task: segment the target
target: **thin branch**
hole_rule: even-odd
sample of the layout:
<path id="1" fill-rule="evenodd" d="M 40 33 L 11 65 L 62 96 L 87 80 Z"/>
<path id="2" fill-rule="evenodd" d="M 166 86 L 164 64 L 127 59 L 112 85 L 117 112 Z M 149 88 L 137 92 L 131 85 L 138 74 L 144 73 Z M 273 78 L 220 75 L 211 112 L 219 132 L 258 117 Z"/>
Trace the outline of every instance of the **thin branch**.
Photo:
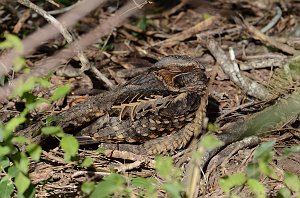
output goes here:
<path id="1" fill-rule="evenodd" d="M 50 23 L 58 29 L 65 39 L 69 44 L 73 42 L 74 41 L 75 46 L 74 50 L 78 53 L 77 57 L 78 57 L 81 63 L 81 71 L 87 70 L 90 69 L 96 74 L 96 77 L 105 83 L 107 87 L 111 89 L 114 85 L 113 84 L 108 78 L 92 65 L 91 65 L 83 52 L 83 51 L 78 43 L 72 36 L 70 32 L 59 21 L 44 10 L 28 0 L 18 0 L 18 2 L 32 9 L 36 12 L 42 16 Z"/>
<path id="2" fill-rule="evenodd" d="M 18 0 L 18 4 L 19 3 L 29 8 L 30 8 L 39 14 L 43 17 L 50 23 L 58 29 L 60 33 L 61 33 L 68 43 L 71 43 L 73 40 L 72 36 L 64 26 L 55 18 L 49 14 L 44 10 L 30 1 L 28 0 Z"/>
<path id="3" fill-rule="evenodd" d="M 260 30 L 263 33 L 265 33 L 273 27 L 280 19 L 282 15 L 282 11 L 279 6 L 277 6 L 275 7 L 276 11 L 276 14 L 268 24 Z"/>
<path id="4" fill-rule="evenodd" d="M 77 3 L 71 5 L 67 7 L 61 8 L 62 9 L 48 11 L 48 14 L 55 15 L 61 14 L 69 11 L 79 4 L 81 1 L 80 1 L 76 2 Z"/>
<path id="5" fill-rule="evenodd" d="M 7 53 L 3 54 L 0 58 L 0 76 L 6 75 L 11 71 L 12 67 L 12 63 L 15 58 L 16 57 L 21 55 L 26 56 L 32 54 L 41 44 L 46 42 L 54 38 L 58 35 L 58 31 L 51 23 L 40 29 L 39 29 L 29 36 L 23 40 L 22 44 L 25 50 L 23 54 L 18 53 L 14 50 L 12 50 Z M 95 9 L 101 4 L 107 0 L 84 0 L 79 3 L 69 12 L 65 14 L 58 18 L 58 21 L 62 24 L 67 28 L 72 26 L 80 19 Z"/>
<path id="6" fill-rule="evenodd" d="M 243 25 L 254 39 L 260 40 L 261 42 L 274 47 L 284 52 L 292 55 L 296 55 L 299 54 L 299 51 L 294 49 L 294 48 L 289 46 L 285 44 L 275 40 L 275 39 L 264 34 L 255 27 L 248 23 L 249 22 L 243 21 L 244 22 Z"/>
<path id="7" fill-rule="evenodd" d="M 249 95 L 260 99 L 265 99 L 271 97 L 271 95 L 267 89 L 262 85 L 241 74 L 238 67 L 236 63 L 233 62 L 234 58 L 231 60 L 227 57 L 226 53 L 222 50 L 221 46 L 214 40 L 210 39 L 207 43 L 207 47 L 212 55 L 214 56 L 224 72 L 230 79 L 244 91 Z"/>
<path id="8" fill-rule="evenodd" d="M 28 78 L 28 76 L 43 76 L 47 75 L 50 71 L 54 71 L 58 66 L 63 64 L 67 62 L 68 60 L 76 55 L 76 53 L 73 49 L 77 46 L 73 42 L 69 47 L 59 51 L 51 57 L 44 59 L 35 63 L 35 67 L 29 75 L 21 75 L 18 79 L 10 81 L 10 84 L 5 86 L 0 89 L 0 100 L 6 99 L 11 93 L 11 90 L 17 86 L 17 82 L 21 80 L 25 81 L 24 80 Z M 130 16 L 138 10 L 131 8 L 136 7 L 133 2 L 129 2 L 117 11 L 114 16 L 110 17 L 106 21 L 99 25 L 89 32 L 81 37 L 78 41 L 78 46 L 79 44 L 83 50 L 90 45 L 98 41 L 99 38 L 109 34 L 114 28 L 120 25 Z M 138 0 L 138 2 L 145 2 L 142 0 Z M 2 71 L 0 68 L 0 76 Z M 91 0 L 89 1 L 95 1 Z"/>
<path id="9" fill-rule="evenodd" d="M 296 90 L 286 99 L 282 99 L 277 103 L 267 108 L 260 112 L 254 114 L 244 120 L 240 120 L 233 124 L 229 125 L 225 128 L 219 133 L 214 135 L 221 141 L 223 145 L 215 149 L 205 152 L 199 165 L 200 169 L 204 168 L 212 157 L 224 146 L 225 146 L 251 136 L 257 136 L 265 134 L 272 131 L 280 129 L 290 121 L 296 118 L 300 113 L 300 90 Z"/>

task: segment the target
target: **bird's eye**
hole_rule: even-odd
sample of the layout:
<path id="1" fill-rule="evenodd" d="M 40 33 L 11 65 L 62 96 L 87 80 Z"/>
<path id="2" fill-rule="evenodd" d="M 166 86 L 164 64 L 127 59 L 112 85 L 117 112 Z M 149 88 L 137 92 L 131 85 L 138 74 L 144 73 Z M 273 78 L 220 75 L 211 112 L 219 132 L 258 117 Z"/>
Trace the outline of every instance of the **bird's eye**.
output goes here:
<path id="1" fill-rule="evenodd" d="M 183 73 L 178 75 L 177 75 L 174 77 L 173 82 L 175 87 L 181 89 L 179 88 L 183 88 L 189 85 L 194 81 L 195 75 L 194 75 L 191 73 Z"/>
<path id="2" fill-rule="evenodd" d="M 176 75 L 173 79 L 173 84 L 175 88 L 179 89 L 179 91 L 197 91 L 203 89 L 204 85 L 207 83 L 207 79 L 204 73 L 202 72 L 192 71 L 194 72 L 189 72 Z"/>

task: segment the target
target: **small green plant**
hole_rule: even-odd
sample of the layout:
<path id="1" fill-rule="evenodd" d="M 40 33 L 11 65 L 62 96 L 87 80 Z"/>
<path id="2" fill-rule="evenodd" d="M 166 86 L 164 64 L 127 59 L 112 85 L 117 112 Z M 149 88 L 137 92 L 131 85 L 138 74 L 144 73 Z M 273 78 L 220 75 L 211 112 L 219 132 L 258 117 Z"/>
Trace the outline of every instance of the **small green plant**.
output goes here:
<path id="1" fill-rule="evenodd" d="M 144 17 L 143 17 L 139 19 L 132 25 L 134 25 L 140 29 L 143 30 L 147 30 L 147 27 L 148 29 L 150 22 L 148 21 L 150 20 Z M 131 34 L 135 37 L 141 36 L 140 35 L 140 33 L 133 31 Z"/>
<path id="2" fill-rule="evenodd" d="M 263 183 L 258 179 L 262 176 L 266 176 L 274 180 L 278 180 L 278 177 L 274 169 L 269 165 L 273 158 L 273 152 L 274 142 L 266 142 L 259 146 L 256 150 L 254 154 L 252 162 L 247 166 L 245 173 L 236 173 L 232 175 L 224 177 L 220 180 L 220 185 L 223 190 L 228 196 L 233 197 L 237 197 L 237 195 L 231 194 L 232 188 L 239 186 L 247 186 L 254 195 L 259 198 L 263 198 L 267 197 L 266 189 Z M 296 197 L 300 197 L 300 181 L 298 176 L 292 173 L 284 172 L 284 180 L 283 182 L 285 186 L 277 192 L 277 197 L 291 197 L 292 193 Z M 294 146 L 285 150 L 287 155 L 295 152 L 299 152 L 299 146 Z"/>
<path id="3" fill-rule="evenodd" d="M 17 36 L 10 34 L 6 34 L 4 35 L 5 39 L 3 42 L 0 42 L 0 49 L 6 49 L 13 48 L 17 53 L 22 54 L 24 49 L 21 41 Z M 16 72 L 24 68 L 25 64 L 25 59 L 21 56 L 17 56 L 13 61 L 14 71 L 16 71 Z M 0 86 L 3 86 L 7 80 L 9 78 L 6 76 L 0 76 Z"/>
<path id="4" fill-rule="evenodd" d="M 169 157 L 158 156 L 155 160 L 156 161 L 156 165 L 155 167 L 157 172 L 165 181 L 162 186 L 162 189 L 166 191 L 170 196 L 176 198 L 180 198 L 183 191 L 184 190 L 183 185 L 180 181 L 182 176 L 182 171 L 178 168 L 174 166 L 171 158 Z"/>
<path id="5" fill-rule="evenodd" d="M 109 37 L 105 40 L 101 40 L 100 38 L 99 42 L 99 46 L 102 52 L 103 51 L 110 51 L 114 49 L 114 46 L 111 40 L 112 40 L 111 37 Z"/>
<path id="6" fill-rule="evenodd" d="M 155 167 L 157 174 L 165 181 L 161 184 L 153 178 L 143 178 L 139 177 L 135 178 L 125 178 L 125 177 L 115 173 L 111 173 L 111 174 L 103 178 L 104 179 L 97 184 L 93 182 L 84 182 L 81 187 L 82 191 L 86 194 L 93 198 L 104 197 L 108 197 L 112 195 L 117 196 L 129 196 L 133 191 L 138 192 L 140 197 L 157 197 L 158 190 L 165 191 L 171 197 L 180 198 L 182 194 L 183 190 L 183 185 L 181 182 L 182 175 L 182 171 L 178 168 L 174 166 L 171 157 L 157 156 L 155 159 Z"/>
<path id="7" fill-rule="evenodd" d="M 83 192 L 92 197 L 108 197 L 112 195 L 116 196 L 118 195 L 123 196 L 130 195 L 133 191 L 138 193 L 139 197 L 147 197 L 152 198 L 158 197 L 158 192 L 161 191 L 167 193 L 169 197 L 180 198 L 184 195 L 184 187 L 182 181 L 183 173 L 181 169 L 173 165 L 172 157 L 162 156 L 158 155 L 155 159 L 155 169 L 158 176 L 163 179 L 163 182 L 159 182 L 153 178 L 143 178 L 139 177 L 133 178 L 126 178 L 118 174 L 113 173 L 108 176 L 104 177 L 103 181 L 101 181 L 97 184 L 90 182 L 86 182 L 82 184 L 81 188 Z M 213 136 L 207 134 L 202 140 L 200 144 L 201 151 L 209 150 L 215 148 L 220 145 L 220 141 Z M 196 153 L 193 155 L 193 159 L 198 158 L 202 154 Z"/>
<path id="8" fill-rule="evenodd" d="M 27 118 L 26 116 L 40 104 L 44 102 L 52 103 L 65 96 L 70 90 L 70 85 L 65 85 L 54 90 L 52 95 L 49 99 L 38 97 L 31 93 L 31 90 L 37 85 L 44 87 L 49 87 L 51 84 L 47 78 L 37 77 L 28 77 L 25 82 L 21 80 L 18 82 L 16 87 L 13 91 L 12 97 L 17 97 L 24 102 L 25 106 L 24 110 L 17 116 L 11 119 L 4 124 L 0 124 L 0 171 L 4 176 L 0 178 L 0 187 L 1 191 L 0 198 L 6 198 L 11 197 L 14 193 L 19 197 L 34 197 L 35 192 L 35 188 L 32 184 L 29 177 L 29 164 L 30 160 L 39 161 L 43 149 L 38 144 L 32 143 L 30 139 L 23 136 L 17 136 L 15 132 L 18 126 L 26 122 Z M 78 153 L 78 142 L 73 136 L 65 134 L 59 127 L 47 127 L 42 129 L 42 132 L 49 135 L 55 135 L 61 138 L 60 145 L 64 151 L 65 156 L 65 160 L 69 160 Z M 22 53 L 23 49 L 20 39 L 13 35 L 7 34 L 9 35 L 5 35 L 6 40 L 0 44 L 0 48 L 13 48 L 18 52 Z M 25 61 L 22 57 L 18 57 L 14 62 L 14 70 L 16 71 L 29 72 L 25 65 Z"/>
<path id="9" fill-rule="evenodd" d="M 103 181 L 100 182 L 96 185 L 94 190 L 90 196 L 90 198 L 103 198 L 107 197 L 112 194 L 123 196 L 127 194 L 128 189 L 126 187 L 126 181 L 124 177 L 118 174 L 113 173 L 103 178 Z"/>

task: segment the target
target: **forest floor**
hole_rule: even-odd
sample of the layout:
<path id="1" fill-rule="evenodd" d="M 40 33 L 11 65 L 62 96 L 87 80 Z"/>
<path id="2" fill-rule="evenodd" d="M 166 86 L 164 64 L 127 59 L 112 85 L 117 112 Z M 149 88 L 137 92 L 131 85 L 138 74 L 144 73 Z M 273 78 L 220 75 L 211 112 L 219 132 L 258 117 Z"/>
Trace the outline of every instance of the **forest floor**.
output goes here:
<path id="1" fill-rule="evenodd" d="M 146 4 L 127 20 L 94 43 L 83 50 L 84 54 L 90 63 L 107 78 L 108 82 L 103 82 L 98 75 L 90 70 L 82 72 L 82 65 L 76 56 L 56 65 L 55 72 L 49 79 L 53 86 L 46 88 L 37 87 L 34 91 L 35 94 L 47 97 L 51 91 L 60 86 L 69 83 L 72 87 L 71 92 L 64 98 L 50 105 L 44 104 L 29 114 L 31 123 L 51 115 L 64 111 L 96 94 L 104 92 L 127 81 L 133 77 L 143 72 L 150 66 L 163 57 L 170 55 L 187 55 L 193 57 L 205 66 L 207 76 L 212 80 L 208 88 L 210 101 L 208 106 L 207 115 L 209 122 L 220 128 L 259 111 L 276 102 L 280 98 L 286 98 L 300 83 L 294 82 L 279 89 L 273 84 L 277 69 L 282 67 L 300 48 L 300 3 L 296 1 L 264 1 L 260 0 L 248 1 L 229 1 L 225 0 L 207 1 L 185 1 L 179 2 L 170 0 Z M 40 161 L 36 162 L 32 161 L 30 165 L 30 177 L 37 190 L 36 197 L 80 197 L 84 196 L 80 190 L 82 183 L 88 181 L 99 181 L 113 170 L 127 177 L 150 177 L 162 182 L 161 178 L 154 169 L 141 162 L 139 157 L 135 156 L 130 161 L 129 156 L 108 156 L 98 152 L 94 148 L 80 147 L 77 161 L 71 162 L 64 161 L 64 152 L 49 141 L 47 148 L 42 152 Z M 210 161 L 206 167 L 203 185 L 200 189 L 199 196 L 208 197 L 226 197 L 219 184 L 219 178 L 238 172 L 244 171 L 251 161 L 255 150 L 261 142 L 274 141 L 274 156 L 270 164 L 279 176 L 276 180 L 263 175 L 260 180 L 266 186 L 268 197 L 276 196 L 278 190 L 283 187 L 283 172 L 288 171 L 300 176 L 300 154 L 294 154 L 282 159 L 283 148 L 299 143 L 299 121 L 293 120 L 278 129 L 260 137 L 258 141 L 254 144 L 239 147 L 229 151 L 225 155 Z M 204 44 L 208 38 L 214 38 L 226 53 L 233 49 L 235 60 L 239 65 L 242 74 L 267 87 L 273 97 L 267 100 L 251 96 L 244 90 L 229 79 L 208 49 Z M 18 5 L 15 10 L 8 6 L 2 6 L 0 12 L 2 20 L 0 27 L 3 32 L 14 33 L 22 39 L 34 32 L 47 23 L 44 18 L 37 14 L 31 9 Z M 94 28 L 109 19 L 123 3 L 123 1 L 109 1 L 79 20 L 73 28 L 69 28 L 74 38 L 80 39 L 81 35 L 86 34 Z M 60 35 L 42 45 L 33 53 L 26 55 L 27 66 L 34 68 L 36 63 L 55 55 L 57 52 L 62 53 L 67 44 L 64 38 Z M 0 120 L 4 123 L 20 113 L 22 109 L 22 102 L 18 99 L 0 101 Z M 185 155 L 190 151 L 182 149 L 171 154 L 174 164 L 184 171 L 190 158 Z M 93 167 L 85 168 L 81 167 L 79 162 L 88 156 L 93 159 Z M 238 188 L 235 192 L 242 197 L 252 196 L 247 188 Z M 45 10 L 58 10 L 58 8 L 48 2 L 38 4 Z M 266 30 L 261 30 L 279 15 L 279 19 Z M 11 74 L 8 79 L 17 78 L 20 74 Z M 164 192 L 160 191 L 157 196 L 162 197 L 166 196 Z M 133 197 L 138 197 L 137 192 L 133 191 Z M 258 32 L 262 32 L 265 37 L 261 37 Z"/>

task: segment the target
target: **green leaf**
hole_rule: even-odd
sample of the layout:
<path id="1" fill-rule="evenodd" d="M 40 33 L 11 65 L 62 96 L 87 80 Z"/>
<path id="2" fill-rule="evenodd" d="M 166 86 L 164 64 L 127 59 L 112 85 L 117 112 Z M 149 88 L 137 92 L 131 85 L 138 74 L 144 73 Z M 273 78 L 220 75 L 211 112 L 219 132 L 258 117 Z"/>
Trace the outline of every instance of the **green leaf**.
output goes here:
<path id="1" fill-rule="evenodd" d="M 39 77 L 39 78 L 36 79 L 36 82 L 41 85 L 41 86 L 46 88 L 47 87 L 51 86 L 52 84 L 51 83 L 48 79 Z"/>
<path id="2" fill-rule="evenodd" d="M 165 190 L 166 190 L 169 195 L 170 193 L 170 197 L 177 198 L 181 198 L 181 193 L 183 190 L 184 189 L 182 185 L 177 182 L 173 182 L 171 183 L 166 183 L 163 185 Z"/>
<path id="3" fill-rule="evenodd" d="M 62 129 L 60 128 L 62 127 L 54 126 L 49 126 L 47 127 L 43 127 L 41 130 L 43 134 L 48 135 L 53 135 L 51 136 L 55 135 L 59 136 L 63 136 L 64 133 Z"/>
<path id="4" fill-rule="evenodd" d="M 284 182 L 288 188 L 295 192 L 299 193 L 300 191 L 300 180 L 298 176 L 292 173 L 286 172 L 284 174 Z"/>
<path id="5" fill-rule="evenodd" d="M 16 177 L 17 175 L 20 171 L 16 166 L 12 166 L 8 168 L 8 175 L 10 175 L 12 177 Z"/>
<path id="6" fill-rule="evenodd" d="M 38 161 L 39 161 L 41 153 L 42 153 L 42 149 L 40 145 L 36 144 L 29 144 L 26 148 L 26 150 L 29 154 L 33 160 Z"/>
<path id="7" fill-rule="evenodd" d="M 277 196 L 275 197 L 280 198 L 290 198 L 291 197 L 291 193 L 289 189 L 285 188 L 281 188 L 277 193 Z"/>
<path id="8" fill-rule="evenodd" d="M 51 96 L 50 100 L 55 101 L 56 101 L 61 98 L 65 97 L 70 91 L 71 90 L 71 86 L 69 84 L 65 84 L 67 85 L 64 85 L 55 89 L 53 92 L 52 96 Z"/>
<path id="9" fill-rule="evenodd" d="M 88 195 L 92 193 L 91 192 L 94 190 L 95 186 L 95 183 L 93 182 L 84 182 L 81 186 L 81 191 Z"/>
<path id="10" fill-rule="evenodd" d="M 47 103 L 48 101 L 43 98 L 35 98 L 35 100 L 29 103 L 27 101 L 26 106 L 26 108 L 22 113 L 26 110 L 27 111 L 24 116 L 29 112 L 33 110 L 41 104 L 43 103 Z"/>
<path id="11" fill-rule="evenodd" d="M 9 136 L 5 130 L 4 127 L 0 121 L 0 142 L 3 142 L 4 141 L 4 137 L 5 137 Z M 13 132 L 9 133 L 12 134 L 12 133 Z"/>
<path id="12" fill-rule="evenodd" d="M 300 152 L 300 145 L 294 145 L 288 148 L 284 148 L 283 152 L 284 156 L 288 156 L 292 154 Z"/>
<path id="13" fill-rule="evenodd" d="M 30 184 L 30 185 L 27 189 L 24 194 L 24 198 L 34 198 L 36 193 L 36 190 L 34 185 L 32 184 Z"/>
<path id="14" fill-rule="evenodd" d="M 29 178 L 24 175 L 23 173 L 19 172 L 20 173 L 16 176 L 15 180 L 15 184 L 18 191 L 18 194 L 22 194 L 26 191 L 30 184 L 30 182 Z"/>
<path id="15" fill-rule="evenodd" d="M 97 154 L 101 154 L 104 153 L 104 152 L 106 149 L 107 148 L 99 147 L 96 151 Z"/>
<path id="16" fill-rule="evenodd" d="M 45 125 L 46 123 L 46 125 L 51 123 L 57 121 L 63 117 L 64 116 L 60 116 L 58 115 L 56 116 L 48 116 L 46 119 Z"/>
<path id="17" fill-rule="evenodd" d="M 157 156 L 155 159 L 155 168 L 159 174 L 160 175 L 165 178 L 165 177 L 169 177 L 172 173 L 173 165 L 172 159 L 171 157 L 163 156 Z"/>
<path id="18" fill-rule="evenodd" d="M 236 173 L 234 174 L 220 179 L 220 185 L 224 192 L 228 194 L 233 187 L 243 185 L 246 181 L 247 179 L 244 173 Z"/>
<path id="19" fill-rule="evenodd" d="M 12 148 L 9 146 L 0 146 L 0 157 L 5 156 L 12 152 Z"/>
<path id="20" fill-rule="evenodd" d="M 18 126 L 26 121 L 26 118 L 23 116 L 19 117 L 21 116 L 16 116 L 18 117 L 15 117 L 9 120 L 10 121 L 6 123 L 4 130 L 8 133 L 10 133 L 15 130 L 17 126 Z M 3 134 L 5 135 L 4 138 L 5 140 L 9 134 Z"/>
<path id="21" fill-rule="evenodd" d="M 13 137 L 12 142 L 15 143 L 20 144 L 29 143 L 29 139 L 23 136 L 15 136 L 17 137 Z"/>
<path id="22" fill-rule="evenodd" d="M 144 178 L 138 177 L 140 178 L 136 178 L 132 179 L 131 184 L 140 188 L 142 188 L 146 190 L 146 194 L 142 197 L 157 197 L 156 190 L 157 192 L 155 182 L 153 179 L 149 178 Z"/>
<path id="23" fill-rule="evenodd" d="M 16 57 L 13 61 L 13 67 L 15 72 L 17 72 L 21 70 L 26 64 L 26 62 L 24 58 L 22 57 Z"/>
<path id="24" fill-rule="evenodd" d="M 24 51 L 23 46 L 21 39 L 17 36 L 12 34 L 7 34 L 5 35 L 6 41 L 10 42 L 17 52 L 22 53 Z"/>
<path id="25" fill-rule="evenodd" d="M 22 96 L 22 99 L 25 99 L 25 105 L 29 103 L 33 103 L 37 98 L 38 97 L 33 94 L 29 92 L 25 92 Z"/>
<path id="26" fill-rule="evenodd" d="M 0 43 L 0 48 L 4 49 L 8 48 L 12 48 L 13 47 L 17 52 L 22 53 L 23 51 L 23 45 L 21 39 L 15 35 L 11 34 L 5 34 L 5 36 L 6 40 Z"/>
<path id="27" fill-rule="evenodd" d="M 15 83 L 18 85 L 14 88 L 13 93 L 14 97 L 16 95 L 21 97 L 25 92 L 28 92 L 34 88 L 35 84 L 36 77 L 29 77 L 25 82 L 21 79 Z"/>
<path id="28" fill-rule="evenodd" d="M 138 20 L 137 28 L 138 27 L 143 30 L 146 30 L 148 26 L 149 22 L 148 24 L 148 19 L 145 17 L 141 18 Z"/>
<path id="29" fill-rule="evenodd" d="M 77 140 L 74 136 L 70 135 L 67 135 L 63 136 L 60 142 L 60 145 L 63 150 L 64 150 L 65 154 L 65 160 L 68 161 L 70 160 L 70 157 L 75 156 L 77 154 L 79 147 L 78 141 Z"/>
<path id="30" fill-rule="evenodd" d="M 93 163 L 93 159 L 90 157 L 86 157 L 83 161 L 80 166 L 85 168 L 90 167 Z"/>
<path id="31" fill-rule="evenodd" d="M 155 159 L 155 168 L 156 170 L 167 182 L 172 181 L 172 182 L 177 180 L 182 174 L 182 173 L 181 169 L 177 168 L 178 167 L 173 166 L 172 158 L 171 157 L 163 156 L 157 156 Z"/>
<path id="32" fill-rule="evenodd" d="M 222 142 L 214 136 L 212 135 L 204 135 L 201 139 L 201 140 L 199 144 L 205 148 L 205 149 L 210 150 L 217 148 L 217 147 L 222 145 Z"/>
<path id="33" fill-rule="evenodd" d="M 10 166 L 10 162 L 8 157 L 3 157 L 5 158 L 0 158 L 0 170 L 4 170 L 6 168 Z"/>
<path id="34" fill-rule="evenodd" d="M 117 192 L 121 192 L 122 191 L 124 187 L 125 179 L 121 176 L 117 174 L 113 173 L 108 176 L 104 177 L 104 181 L 99 182 L 96 186 L 95 189 L 91 195 L 90 198 L 103 198 L 108 197 L 113 194 Z"/>
<path id="35" fill-rule="evenodd" d="M 7 41 L 0 42 L 0 48 L 3 49 L 12 48 L 13 46 L 14 45 L 10 42 L 6 40 Z"/>
<path id="36" fill-rule="evenodd" d="M 247 184 L 249 187 L 252 193 L 253 192 L 255 194 L 257 198 L 265 198 L 266 196 L 266 190 L 263 184 L 257 180 L 255 179 L 248 179 Z"/>
<path id="37" fill-rule="evenodd" d="M 257 164 L 259 164 L 259 169 L 262 174 L 264 174 L 269 177 L 273 179 L 277 179 L 279 177 L 276 174 L 276 173 L 272 167 L 267 163 L 263 161 L 261 161 Z"/>
<path id="38" fill-rule="evenodd" d="M 12 182 L 8 179 L 6 178 L 2 178 L 0 181 L 0 190 L 1 188 L 0 198 L 10 198 L 14 190 L 14 186 Z"/>
<path id="39" fill-rule="evenodd" d="M 267 155 L 271 155 L 270 154 L 275 144 L 275 142 L 266 142 L 262 144 L 256 149 L 256 150 L 253 157 L 253 160 L 257 160 L 263 158 Z"/>
<path id="40" fill-rule="evenodd" d="M 14 163 L 17 168 L 22 172 L 26 174 L 28 173 L 29 165 L 29 160 L 25 153 L 23 153 L 19 152 L 14 158 Z"/>
<path id="41" fill-rule="evenodd" d="M 206 12 L 204 13 L 203 14 L 203 19 L 206 20 L 212 16 L 208 13 Z"/>
<path id="42" fill-rule="evenodd" d="M 7 40 L 12 43 L 16 51 L 22 53 L 23 51 L 23 46 L 22 41 L 18 36 L 11 34 L 7 34 L 5 35 L 6 39 Z"/>
<path id="43" fill-rule="evenodd" d="M 256 163 L 249 163 L 247 167 L 246 168 L 246 174 L 248 178 L 258 179 L 260 177 L 260 173 L 258 164 Z"/>
<path id="44" fill-rule="evenodd" d="M 220 128 L 219 124 L 213 123 L 209 123 L 207 127 L 208 131 L 212 132 L 216 132 L 215 133 L 219 131 L 220 129 Z"/>
<path id="45" fill-rule="evenodd" d="M 155 186 L 151 180 L 147 178 L 143 178 L 140 177 L 136 178 L 135 178 L 131 180 L 131 184 L 136 186 L 139 187 L 147 189 L 149 186 Z"/>

